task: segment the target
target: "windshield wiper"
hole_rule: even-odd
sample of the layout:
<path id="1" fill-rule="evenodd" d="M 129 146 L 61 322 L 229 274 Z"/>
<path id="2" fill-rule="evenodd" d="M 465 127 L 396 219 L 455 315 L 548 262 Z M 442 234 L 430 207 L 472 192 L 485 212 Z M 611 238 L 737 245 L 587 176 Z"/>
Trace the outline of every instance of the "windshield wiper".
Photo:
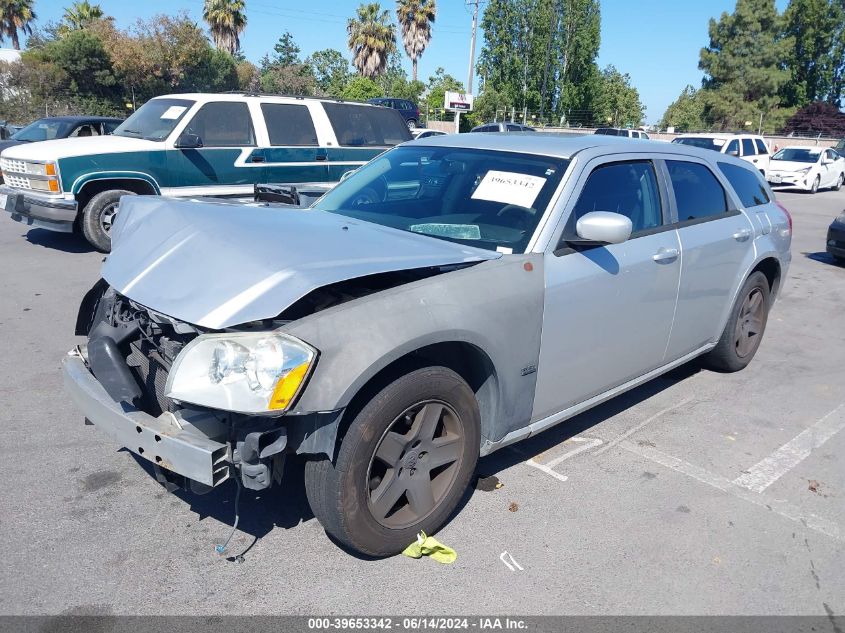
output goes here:
<path id="1" fill-rule="evenodd" d="M 123 132 L 140 135 L 141 134 L 140 131 L 134 130 L 126 129 L 124 130 L 120 130 Z"/>

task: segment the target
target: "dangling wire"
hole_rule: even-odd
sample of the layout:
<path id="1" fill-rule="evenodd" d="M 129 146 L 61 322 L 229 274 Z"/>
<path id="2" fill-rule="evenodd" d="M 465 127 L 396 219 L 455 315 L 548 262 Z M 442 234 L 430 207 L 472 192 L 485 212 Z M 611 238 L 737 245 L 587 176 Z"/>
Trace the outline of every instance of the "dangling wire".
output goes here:
<path id="1" fill-rule="evenodd" d="M 226 541 L 221 545 L 217 544 L 215 548 L 217 553 L 222 555 L 226 550 L 237 529 L 239 521 L 239 501 L 242 487 L 239 474 L 236 470 L 235 480 L 237 487 L 234 506 L 235 516 L 232 529 Z"/>

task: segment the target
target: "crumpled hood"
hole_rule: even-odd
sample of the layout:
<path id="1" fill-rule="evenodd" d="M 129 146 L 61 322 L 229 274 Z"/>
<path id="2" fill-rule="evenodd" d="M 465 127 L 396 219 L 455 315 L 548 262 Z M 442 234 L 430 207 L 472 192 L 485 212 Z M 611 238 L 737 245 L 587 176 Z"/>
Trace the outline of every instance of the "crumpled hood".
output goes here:
<path id="1" fill-rule="evenodd" d="M 371 274 L 500 258 L 501 254 L 377 225 L 326 212 L 203 201 L 177 200 L 152 196 L 124 196 L 112 232 L 112 250 L 103 267 L 103 278 L 118 292 L 151 309 L 189 323 L 213 329 L 220 329 L 256 320 L 273 318 L 306 294 L 325 285 Z"/>

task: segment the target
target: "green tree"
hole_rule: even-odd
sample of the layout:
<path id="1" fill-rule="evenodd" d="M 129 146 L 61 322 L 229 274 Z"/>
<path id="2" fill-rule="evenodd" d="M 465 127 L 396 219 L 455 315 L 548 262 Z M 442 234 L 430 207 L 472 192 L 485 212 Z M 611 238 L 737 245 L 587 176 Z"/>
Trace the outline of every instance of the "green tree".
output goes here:
<path id="1" fill-rule="evenodd" d="M 350 65 L 341 52 L 334 49 L 324 49 L 313 53 L 305 60 L 305 64 L 311 67 L 318 89 L 325 95 L 339 97 L 343 91 L 351 76 Z"/>
<path id="2" fill-rule="evenodd" d="M 595 63 L 600 43 L 600 12 L 598 0 L 490 0 L 481 21 L 485 40 L 479 57 L 478 71 L 482 78 L 484 89 L 491 88 L 506 102 L 519 108 L 539 109 L 542 114 L 568 115 L 575 111 L 590 109 L 599 76 Z"/>
<path id="3" fill-rule="evenodd" d="M 295 42 L 291 33 L 287 31 L 285 31 L 274 46 L 274 50 L 275 54 L 273 58 L 273 63 L 283 66 L 289 66 L 302 63 L 299 56 L 301 49 Z"/>
<path id="4" fill-rule="evenodd" d="M 705 74 L 704 82 L 705 117 L 720 128 L 741 128 L 746 121 L 756 121 L 761 113 L 765 116 L 781 104 L 780 94 L 790 76 L 786 66 L 793 39 L 784 35 L 783 22 L 776 9 L 774 0 L 738 0 L 733 14 L 723 13 L 719 20 L 711 19 L 709 26 L 710 44 L 701 50 L 699 67 Z"/>
<path id="5" fill-rule="evenodd" d="M 209 26 L 212 38 L 216 47 L 227 52 L 231 55 L 237 54 L 240 49 L 240 34 L 244 31 L 247 21 L 245 13 L 245 0 L 205 0 L 203 12 L 203 18 Z"/>
<path id="6" fill-rule="evenodd" d="M 28 36 L 32 31 L 32 23 L 37 17 L 33 9 L 34 0 L 0 0 L 0 37 L 10 39 L 14 49 L 20 50 L 19 31 Z"/>
<path id="7" fill-rule="evenodd" d="M 793 42 L 788 60 L 790 78 L 783 91 L 787 104 L 800 106 L 816 100 L 823 100 L 838 104 L 841 97 L 841 88 L 837 93 L 833 85 L 837 69 L 845 63 L 842 53 L 842 43 L 845 32 L 845 3 L 840 0 L 791 0 L 784 14 L 785 33 Z"/>
<path id="8" fill-rule="evenodd" d="M 429 44 L 431 37 L 431 27 L 436 18 L 436 0 L 397 0 L 397 16 L 401 32 L 403 44 L 406 53 L 412 62 L 412 80 L 417 81 L 417 68 L 418 60 Z"/>
<path id="9" fill-rule="evenodd" d="M 595 103 L 594 118 L 598 124 L 610 124 L 615 127 L 623 126 L 628 127 L 638 127 L 642 121 L 645 109 L 640 100 L 638 91 L 631 84 L 630 76 L 619 72 L 614 66 L 609 65 L 601 73 L 601 86 L 598 97 Z"/>
<path id="10" fill-rule="evenodd" d="M 674 127 L 678 131 L 698 131 L 706 128 L 703 118 L 704 110 L 704 104 L 697 90 L 691 85 L 687 85 L 676 100 L 669 105 L 659 124 L 660 128 Z"/>
<path id="11" fill-rule="evenodd" d="M 378 3 L 361 4 L 357 9 L 356 17 L 347 20 L 348 46 L 353 56 L 353 65 L 361 76 L 372 78 L 383 74 L 390 54 L 396 49 L 396 40 L 395 25 L 390 22 L 390 13 L 386 10 L 382 10 Z"/>
<path id="12" fill-rule="evenodd" d="M 341 95 L 341 99 L 353 101 L 365 101 L 382 95 L 381 87 L 371 78 L 363 76 L 356 76 L 345 86 Z"/>
<path id="13" fill-rule="evenodd" d="M 92 5 L 86 0 L 81 0 L 74 3 L 65 9 L 61 24 L 60 25 L 58 31 L 60 35 L 65 35 L 70 31 L 82 29 L 88 25 L 98 20 L 104 19 L 105 15 L 99 4 Z"/>

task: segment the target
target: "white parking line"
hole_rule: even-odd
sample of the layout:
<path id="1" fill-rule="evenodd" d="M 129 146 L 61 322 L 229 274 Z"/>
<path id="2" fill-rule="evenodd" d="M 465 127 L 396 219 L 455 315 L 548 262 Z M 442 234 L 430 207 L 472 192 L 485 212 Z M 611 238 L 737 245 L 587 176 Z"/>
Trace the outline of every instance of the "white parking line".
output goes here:
<path id="1" fill-rule="evenodd" d="M 539 463 L 533 460 L 533 458 L 523 462 L 527 465 L 535 468 L 563 482 L 568 481 L 568 476 L 558 473 L 544 464 Z"/>
<path id="2" fill-rule="evenodd" d="M 694 400 L 694 398 L 690 397 L 677 403 L 658 412 L 611 441 L 593 453 L 597 456 L 614 447 L 649 424 L 671 411 L 679 408 Z"/>
<path id="3" fill-rule="evenodd" d="M 739 498 L 770 510 L 776 514 L 840 541 L 845 541 L 845 535 L 837 523 L 802 510 L 785 501 L 768 497 L 751 491 L 711 472 L 647 446 L 641 446 L 627 441 L 621 443 L 621 447 L 630 452 L 693 478 L 701 482 Z"/>
<path id="4" fill-rule="evenodd" d="M 509 552 L 505 551 L 500 554 L 500 560 L 508 567 L 510 571 L 514 571 L 517 569 L 524 572 L 524 569 L 513 557 Z M 506 559 L 506 556 L 510 561 L 509 563 Z"/>
<path id="5" fill-rule="evenodd" d="M 845 415 L 836 415 L 845 408 L 845 403 L 842 403 L 769 456 L 762 460 L 732 482 L 756 493 L 761 493 L 768 487 L 810 455 L 813 450 L 819 448 L 828 440 L 845 427 Z"/>
<path id="6" fill-rule="evenodd" d="M 583 444 L 582 445 L 563 454 L 545 463 L 536 462 L 534 458 L 527 459 L 524 463 L 545 473 L 550 475 L 560 481 L 567 481 L 568 477 L 553 470 L 553 467 L 574 456 L 589 449 L 602 444 L 602 440 L 598 438 L 584 438 L 575 436 L 568 439 L 565 443 L 574 442 Z M 522 454 L 522 451 L 514 448 L 515 451 Z"/>

